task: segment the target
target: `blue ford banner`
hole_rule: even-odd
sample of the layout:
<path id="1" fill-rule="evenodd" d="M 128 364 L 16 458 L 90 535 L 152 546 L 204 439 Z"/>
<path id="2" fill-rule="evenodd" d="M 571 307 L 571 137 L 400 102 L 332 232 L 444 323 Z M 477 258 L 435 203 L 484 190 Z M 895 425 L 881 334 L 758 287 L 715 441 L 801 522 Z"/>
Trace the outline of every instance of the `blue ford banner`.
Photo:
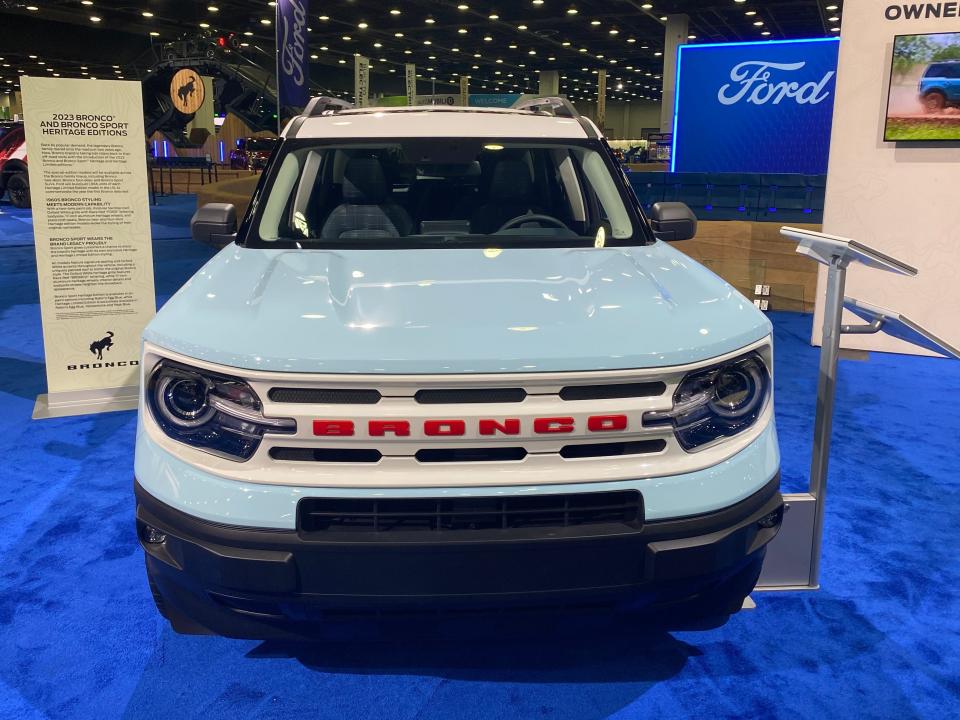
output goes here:
<path id="1" fill-rule="evenodd" d="M 680 46 L 678 54 L 677 83 L 671 170 L 681 172 L 736 172 L 825 174 L 827 168 L 839 42 L 837 38 Z"/>
<path id="2" fill-rule="evenodd" d="M 280 108 L 289 107 L 303 108 L 307 104 L 309 97 L 309 79 L 308 54 L 306 45 L 308 8 L 309 0 L 278 0 L 276 28 L 277 38 L 278 103 Z"/>

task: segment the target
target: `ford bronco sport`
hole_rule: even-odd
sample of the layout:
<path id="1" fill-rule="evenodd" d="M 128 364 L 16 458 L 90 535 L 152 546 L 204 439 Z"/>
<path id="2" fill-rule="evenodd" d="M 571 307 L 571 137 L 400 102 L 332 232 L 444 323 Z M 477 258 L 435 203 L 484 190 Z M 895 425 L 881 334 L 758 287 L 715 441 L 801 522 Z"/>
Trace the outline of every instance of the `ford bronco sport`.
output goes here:
<path id="1" fill-rule="evenodd" d="M 749 300 L 666 242 L 693 236 L 697 222 L 685 205 L 661 203 L 646 218 L 598 128 L 561 99 L 538 100 L 510 110 L 435 107 L 353 109 L 320 97 L 287 126 L 238 229 L 232 205 L 203 206 L 191 223 L 197 239 L 230 241 L 159 312 L 144 332 L 142 393 L 135 463 L 136 522 L 156 603 L 177 631 L 259 638 L 308 633 L 332 613 L 447 608 L 487 608 L 590 602 L 725 615 L 737 610 L 758 579 L 766 545 L 778 531 L 783 514 L 773 410 L 771 325 Z"/>
<path id="2" fill-rule="evenodd" d="M 960 61 L 943 61 L 933 63 L 928 66 L 918 84 L 918 90 L 920 101 L 927 112 L 935 113 L 940 112 L 947 107 L 960 105 Z"/>

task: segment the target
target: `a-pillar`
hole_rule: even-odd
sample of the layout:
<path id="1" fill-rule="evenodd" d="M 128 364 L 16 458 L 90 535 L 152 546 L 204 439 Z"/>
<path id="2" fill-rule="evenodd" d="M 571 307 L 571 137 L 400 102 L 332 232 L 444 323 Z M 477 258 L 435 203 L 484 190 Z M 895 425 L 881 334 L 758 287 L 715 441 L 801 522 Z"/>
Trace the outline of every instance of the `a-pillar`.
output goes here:
<path id="1" fill-rule="evenodd" d="M 664 42 L 662 84 L 662 98 L 660 132 L 672 132 L 675 100 L 676 67 L 678 49 L 680 45 L 686 44 L 689 32 L 689 18 L 685 13 L 667 16 Z"/>
<path id="2" fill-rule="evenodd" d="M 559 72 L 554 70 L 545 70 L 539 72 L 539 95 L 543 97 L 548 96 L 559 96 Z"/>

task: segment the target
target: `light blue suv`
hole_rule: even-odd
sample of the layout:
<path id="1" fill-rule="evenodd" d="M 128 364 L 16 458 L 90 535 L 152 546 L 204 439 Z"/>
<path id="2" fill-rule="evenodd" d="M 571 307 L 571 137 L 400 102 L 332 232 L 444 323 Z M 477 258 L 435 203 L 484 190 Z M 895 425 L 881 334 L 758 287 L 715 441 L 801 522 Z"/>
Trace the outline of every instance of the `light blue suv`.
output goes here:
<path id="1" fill-rule="evenodd" d="M 229 243 L 164 306 L 144 332 L 142 388 L 135 464 L 137 525 L 157 606 L 177 631 L 257 638 L 309 634 L 333 614 L 574 604 L 593 603 L 723 616 L 738 609 L 757 581 L 767 544 L 779 530 L 783 513 L 773 409 L 771 325 L 749 300 L 666 242 L 692 237 L 697 221 L 683 204 L 656 204 L 648 221 L 597 127 L 560 100 L 543 100 L 510 110 L 435 107 L 350 109 L 320 98 L 286 128 L 238 230 L 232 205 L 204 206 L 193 219 L 193 235 L 204 242 Z"/>
<path id="2" fill-rule="evenodd" d="M 945 107 L 960 105 L 960 61 L 946 61 L 932 63 L 923 74 L 918 87 L 920 99 L 925 108 L 929 112 L 941 112 Z"/>

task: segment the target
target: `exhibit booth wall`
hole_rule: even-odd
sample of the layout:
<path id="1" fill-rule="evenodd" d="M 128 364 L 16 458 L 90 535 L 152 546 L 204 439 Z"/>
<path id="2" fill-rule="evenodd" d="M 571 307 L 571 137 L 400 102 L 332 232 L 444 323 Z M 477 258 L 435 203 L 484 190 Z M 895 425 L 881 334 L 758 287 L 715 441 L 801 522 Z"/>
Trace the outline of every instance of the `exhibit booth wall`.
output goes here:
<path id="1" fill-rule="evenodd" d="M 824 232 L 857 239 L 918 268 L 923 281 L 874 272 L 859 266 L 849 268 L 846 295 L 905 313 L 951 344 L 960 343 L 960 315 L 955 310 L 960 302 L 960 285 L 957 268 L 960 255 L 956 237 L 960 219 L 960 143 L 897 143 L 883 141 L 894 37 L 898 35 L 960 31 L 960 17 L 933 17 L 924 4 L 918 17 L 907 18 L 903 6 L 870 0 L 847 0 L 844 7 L 824 218 Z M 926 352 L 879 332 L 871 335 L 844 335 L 842 342 L 844 348 L 912 353 Z M 821 267 L 813 340 L 816 344 L 822 320 L 826 271 Z M 854 316 L 846 314 L 845 322 L 857 322 Z"/>

